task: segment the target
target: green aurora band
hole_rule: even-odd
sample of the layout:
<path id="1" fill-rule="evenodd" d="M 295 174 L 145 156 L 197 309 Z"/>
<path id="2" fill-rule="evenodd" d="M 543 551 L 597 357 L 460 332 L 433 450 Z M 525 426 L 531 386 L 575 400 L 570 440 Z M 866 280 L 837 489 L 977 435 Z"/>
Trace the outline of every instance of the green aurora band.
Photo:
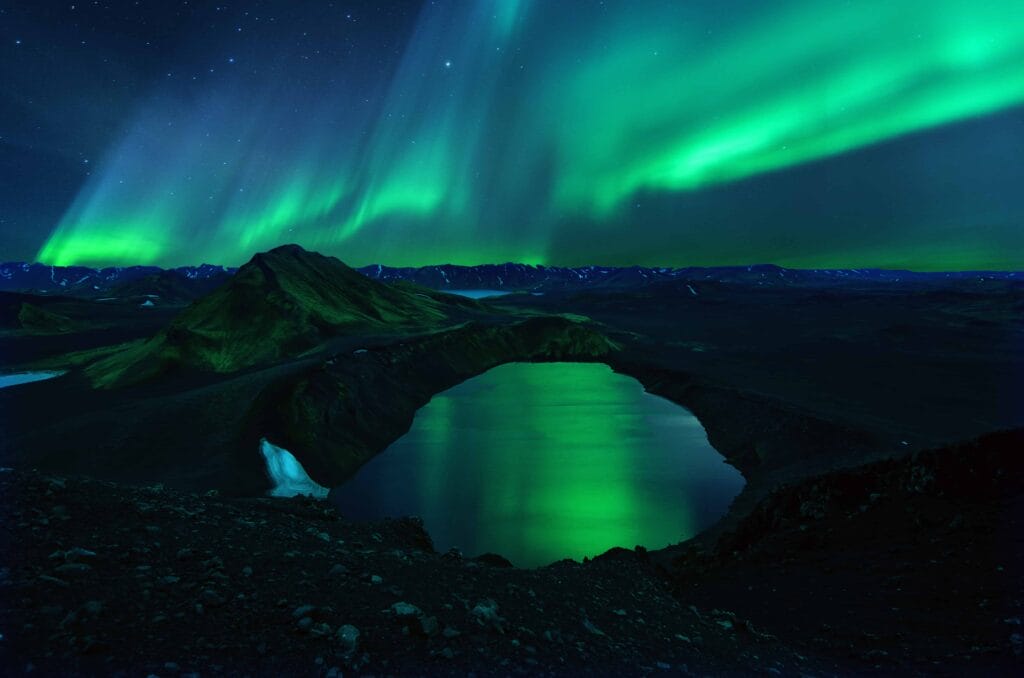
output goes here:
<path id="1" fill-rule="evenodd" d="M 340 256 L 352 265 L 508 262 L 559 264 L 604 263 L 740 263 L 753 258 L 806 266 L 907 264 L 922 268 L 961 268 L 997 261 L 970 224 L 929 223 L 935 215 L 923 214 L 913 235 L 789 249 L 729 248 L 680 210 L 670 223 L 647 224 L 630 213 L 641 196 L 681 197 L 1024 104 L 1024 3 L 1019 0 L 894 0 L 890 2 L 638 3 L 601 7 L 592 3 L 483 0 L 425 8 L 393 72 L 373 102 L 355 101 L 343 86 L 299 89 L 286 75 L 269 76 L 257 86 L 241 82 L 211 89 L 197 101 L 180 96 L 170 84 L 152 95 L 85 185 L 37 257 L 56 265 L 239 263 L 256 251 L 290 241 Z M 615 261 L 614 252 L 638 228 L 653 245 L 631 261 Z M 575 254 L 561 246 L 568 237 L 591 242 Z"/>

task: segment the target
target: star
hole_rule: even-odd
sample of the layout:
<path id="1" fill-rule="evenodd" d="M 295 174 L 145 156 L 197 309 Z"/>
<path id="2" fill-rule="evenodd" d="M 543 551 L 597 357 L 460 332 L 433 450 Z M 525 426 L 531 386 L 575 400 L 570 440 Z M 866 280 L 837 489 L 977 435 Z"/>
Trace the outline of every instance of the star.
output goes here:
<path id="1" fill-rule="evenodd" d="M 452 64 L 453 63 L 449 60 L 447 60 L 444 62 L 444 66 L 447 68 L 451 68 Z"/>

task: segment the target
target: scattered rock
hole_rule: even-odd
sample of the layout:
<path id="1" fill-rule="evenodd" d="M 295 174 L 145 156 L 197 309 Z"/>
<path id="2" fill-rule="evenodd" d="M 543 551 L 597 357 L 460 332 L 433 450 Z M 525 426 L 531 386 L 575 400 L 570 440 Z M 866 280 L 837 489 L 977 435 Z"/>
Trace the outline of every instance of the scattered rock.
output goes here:
<path id="1" fill-rule="evenodd" d="M 584 615 L 582 620 L 582 624 L 585 629 L 590 633 L 597 636 L 605 636 L 606 634 L 590 621 L 588 617 Z"/>
<path id="2" fill-rule="evenodd" d="M 69 562 L 74 562 L 93 559 L 97 556 L 96 552 L 86 549 L 78 547 L 74 547 L 66 551 L 64 554 L 65 559 Z"/>
<path id="3" fill-rule="evenodd" d="M 400 619 L 418 617 L 424 614 L 422 612 L 418 607 L 405 602 L 399 602 L 392 605 L 390 609 L 391 613 Z"/>
<path id="4" fill-rule="evenodd" d="M 474 558 L 474 560 L 479 563 L 493 567 L 509 568 L 514 567 L 512 562 L 498 554 L 492 553 L 485 553 Z"/>
<path id="5" fill-rule="evenodd" d="M 227 601 L 213 589 L 207 588 L 202 591 L 200 595 L 201 601 L 207 605 L 214 607 L 222 605 Z"/>
<path id="6" fill-rule="evenodd" d="M 344 624 L 338 630 L 336 636 L 341 650 L 347 654 L 354 654 L 358 648 L 360 632 L 355 626 L 348 624 Z"/>
<path id="7" fill-rule="evenodd" d="M 308 604 L 297 607 L 292 613 L 293 618 L 298 619 L 303 617 L 312 616 L 316 610 L 316 606 Z"/>
<path id="8" fill-rule="evenodd" d="M 486 599 L 477 603 L 470 613 L 471 617 L 480 625 L 500 633 L 504 634 L 504 624 L 507 621 L 498 614 L 498 605 L 493 599 Z"/>
<path id="9" fill-rule="evenodd" d="M 312 635 L 324 637 L 332 635 L 333 631 L 329 624 L 323 622 L 318 622 L 313 624 L 309 630 Z"/>
<path id="10" fill-rule="evenodd" d="M 427 616 L 423 615 L 416 618 L 409 628 L 414 634 L 426 637 L 431 637 L 437 634 L 439 630 L 439 624 L 437 618 L 433 616 Z"/>
<path id="11" fill-rule="evenodd" d="M 92 571 L 92 567 L 88 564 L 71 562 L 72 563 L 66 563 L 55 568 L 55 572 L 63 576 L 72 577 L 76 577 L 85 575 Z"/>

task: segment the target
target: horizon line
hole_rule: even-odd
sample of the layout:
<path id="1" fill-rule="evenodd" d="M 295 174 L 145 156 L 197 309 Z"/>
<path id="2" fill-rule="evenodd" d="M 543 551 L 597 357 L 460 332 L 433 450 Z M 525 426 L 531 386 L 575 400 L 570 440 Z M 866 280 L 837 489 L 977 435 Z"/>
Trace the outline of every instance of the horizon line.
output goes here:
<path id="1" fill-rule="evenodd" d="M 796 267 L 767 262 L 740 264 L 718 264 L 662 265 L 628 264 L 621 265 L 593 264 L 574 265 L 536 264 L 512 261 L 471 264 L 442 263 L 398 266 L 380 263 L 373 263 L 361 265 L 351 265 L 338 257 L 303 248 L 306 252 L 312 252 L 337 259 L 350 268 L 357 270 L 370 268 L 407 269 L 418 269 L 448 267 L 475 268 L 486 266 L 521 266 L 536 269 L 579 269 L 590 268 L 613 269 L 640 269 L 673 271 L 693 269 L 749 269 L 770 267 L 782 270 L 803 272 L 846 271 L 882 271 L 896 273 L 932 274 L 955 273 L 966 274 L 975 273 L 979 274 L 994 273 L 1008 274 L 1024 273 L 1024 268 L 1013 268 L 1003 269 L 993 268 L 933 269 L 895 268 L 883 266 L 827 267 Z M 172 266 L 163 266 L 155 264 L 102 265 L 80 264 L 50 264 L 43 261 L 13 261 L 0 262 L 0 267 L 15 266 L 41 266 L 60 269 L 85 268 L 99 271 L 111 269 L 146 268 L 167 271 L 208 266 L 221 268 L 225 270 L 237 270 L 249 262 L 234 266 L 205 262 Z M 282 245 L 264 252 L 288 246 Z"/>

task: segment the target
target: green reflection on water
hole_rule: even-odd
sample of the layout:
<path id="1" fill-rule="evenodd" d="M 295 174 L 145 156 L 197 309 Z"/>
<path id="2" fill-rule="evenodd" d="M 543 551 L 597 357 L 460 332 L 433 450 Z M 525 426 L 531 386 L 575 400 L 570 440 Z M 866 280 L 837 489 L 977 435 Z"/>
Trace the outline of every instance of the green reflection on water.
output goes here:
<path id="1" fill-rule="evenodd" d="M 422 515 L 439 551 L 454 545 L 471 554 L 496 551 L 522 566 L 542 565 L 562 558 L 598 554 L 614 546 L 656 548 L 688 538 L 720 517 L 742 486 L 742 477 L 711 448 L 698 421 L 687 410 L 644 392 L 636 380 L 613 373 L 606 365 L 555 363 L 504 365 L 437 395 L 418 413 L 410 431 L 333 494 L 345 514 L 363 518 L 404 515 Z"/>

